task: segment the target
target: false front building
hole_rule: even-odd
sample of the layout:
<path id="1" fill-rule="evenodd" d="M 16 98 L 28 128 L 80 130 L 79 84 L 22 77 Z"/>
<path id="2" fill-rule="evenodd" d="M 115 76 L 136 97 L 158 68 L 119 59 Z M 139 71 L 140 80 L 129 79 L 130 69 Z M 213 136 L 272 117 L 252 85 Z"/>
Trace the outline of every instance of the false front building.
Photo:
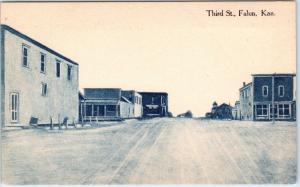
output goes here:
<path id="1" fill-rule="evenodd" d="M 74 121 L 78 121 L 78 64 L 68 58 L 49 48 L 35 40 L 6 25 L 1 25 L 1 114 L 1 122 L 2 126 L 25 126 L 32 122 L 39 124 L 59 123 L 66 119 Z"/>
<path id="2" fill-rule="evenodd" d="M 296 118 L 296 114 L 295 95 L 294 97 L 295 89 L 294 80 L 295 74 L 252 74 L 252 82 L 248 84 L 244 84 L 242 88 L 240 88 L 240 100 L 241 118 L 244 120 L 272 120 L 274 115 L 274 120 L 293 120 Z M 274 111 L 272 110 L 274 107 Z"/>
<path id="3" fill-rule="evenodd" d="M 143 113 L 143 117 L 165 117 L 169 116 L 168 109 L 168 94 L 164 92 L 139 92 L 139 93 L 142 97 Z"/>

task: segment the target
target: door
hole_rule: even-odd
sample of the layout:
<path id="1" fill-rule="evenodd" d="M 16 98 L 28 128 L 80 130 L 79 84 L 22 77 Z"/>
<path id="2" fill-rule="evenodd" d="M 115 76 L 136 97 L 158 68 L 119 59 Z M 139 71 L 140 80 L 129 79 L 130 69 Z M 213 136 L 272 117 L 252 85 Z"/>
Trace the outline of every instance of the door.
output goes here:
<path id="1" fill-rule="evenodd" d="M 11 122 L 18 122 L 19 120 L 19 94 L 17 93 L 11 93 Z"/>

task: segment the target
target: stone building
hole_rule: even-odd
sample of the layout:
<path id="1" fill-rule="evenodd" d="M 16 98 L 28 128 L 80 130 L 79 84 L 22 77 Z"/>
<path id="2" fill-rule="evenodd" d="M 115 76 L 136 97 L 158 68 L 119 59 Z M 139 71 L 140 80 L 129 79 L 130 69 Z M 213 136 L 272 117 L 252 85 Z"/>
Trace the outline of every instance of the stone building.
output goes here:
<path id="1" fill-rule="evenodd" d="M 72 60 L 49 48 L 35 40 L 6 25 L 1 25 L 1 122 L 2 126 L 27 126 L 34 118 L 36 123 L 40 124 L 59 123 L 66 119 L 73 121 L 78 121 L 78 64 Z"/>

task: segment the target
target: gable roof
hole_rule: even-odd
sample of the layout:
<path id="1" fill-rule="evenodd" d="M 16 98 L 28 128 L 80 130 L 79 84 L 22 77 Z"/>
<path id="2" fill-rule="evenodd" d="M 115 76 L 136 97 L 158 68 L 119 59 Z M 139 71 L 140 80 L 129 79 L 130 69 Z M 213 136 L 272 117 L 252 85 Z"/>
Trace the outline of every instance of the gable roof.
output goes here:
<path id="1" fill-rule="evenodd" d="M 131 104 L 133 103 L 126 98 L 127 97 L 121 96 L 121 97 L 121 101 L 123 101 Z"/>
<path id="2" fill-rule="evenodd" d="M 3 32 L 5 30 L 11 32 L 11 33 L 16 35 L 25 40 L 41 48 L 58 57 L 75 65 L 77 65 L 79 64 L 74 61 L 53 50 L 49 48 L 43 44 L 37 41 L 22 33 L 18 31 L 7 25 L 1 24 L 1 32 Z"/>
<path id="3" fill-rule="evenodd" d="M 249 87 L 252 86 L 252 82 L 249 82 L 249 83 L 245 85 L 239 89 L 240 91 Z"/>
<path id="4" fill-rule="evenodd" d="M 233 108 L 233 107 L 225 103 L 222 104 L 217 107 L 219 108 L 228 107 Z"/>

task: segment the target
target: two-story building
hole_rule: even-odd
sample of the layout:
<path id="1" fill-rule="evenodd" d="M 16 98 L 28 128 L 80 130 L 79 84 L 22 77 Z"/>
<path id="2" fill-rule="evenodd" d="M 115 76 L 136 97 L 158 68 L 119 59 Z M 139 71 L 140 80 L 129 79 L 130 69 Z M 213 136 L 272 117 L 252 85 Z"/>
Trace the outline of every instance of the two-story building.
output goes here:
<path id="1" fill-rule="evenodd" d="M 168 117 L 168 94 L 164 92 L 139 92 L 139 93 L 142 97 L 143 113 L 143 117 Z"/>
<path id="2" fill-rule="evenodd" d="M 251 82 L 247 84 L 244 81 L 243 83 L 243 87 L 239 89 L 240 107 L 240 116 L 241 120 L 253 120 L 253 86 L 252 82 Z"/>
<path id="3" fill-rule="evenodd" d="M 252 74 L 252 83 L 243 86 L 240 90 L 240 99 L 241 115 L 242 119 L 247 120 L 272 120 L 274 115 L 274 120 L 294 120 L 296 114 L 295 97 L 294 95 L 295 91 L 294 84 L 294 80 L 295 74 L 273 74 Z"/>
<path id="4" fill-rule="evenodd" d="M 1 122 L 2 126 L 21 126 L 28 125 L 33 117 L 38 124 L 48 124 L 52 121 L 54 123 L 59 123 L 68 118 L 69 120 L 78 121 L 78 64 L 72 60 L 49 48 L 35 40 L 6 25 L 1 25 Z"/>

